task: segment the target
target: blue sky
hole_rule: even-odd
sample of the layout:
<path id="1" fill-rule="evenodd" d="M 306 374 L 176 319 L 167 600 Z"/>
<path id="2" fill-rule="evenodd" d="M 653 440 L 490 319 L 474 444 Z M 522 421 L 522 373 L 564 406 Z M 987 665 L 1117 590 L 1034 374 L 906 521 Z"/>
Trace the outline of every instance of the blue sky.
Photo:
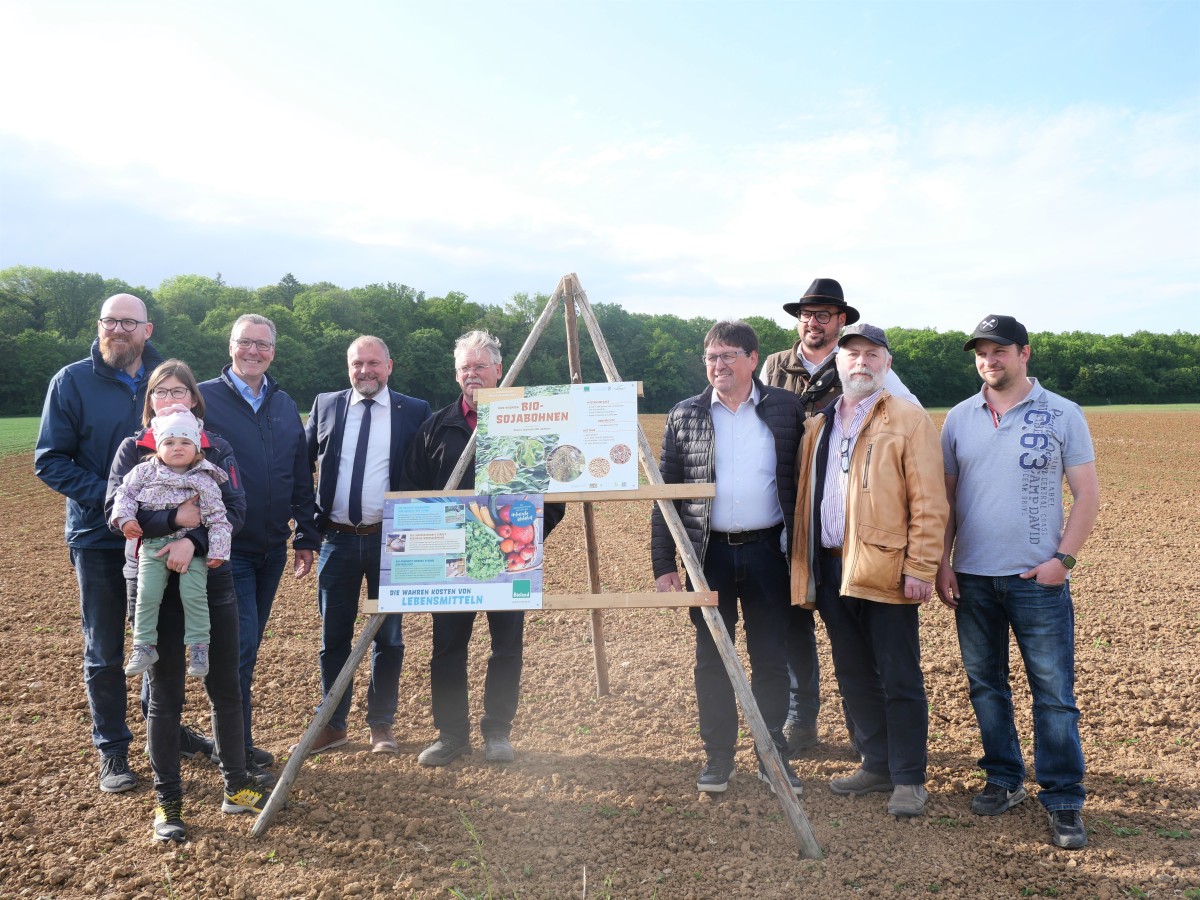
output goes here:
<path id="1" fill-rule="evenodd" d="M 590 299 L 637 311 L 725 317 L 764 315 L 790 324 L 781 308 L 818 276 L 838 278 L 865 320 L 882 325 L 967 330 L 988 311 L 1018 315 L 1033 330 L 1200 331 L 1200 2 L 564 3 L 145 3 L 0 0 L 0 80 L 0 267 L 21 264 L 90 271 L 154 287 L 168 276 L 195 272 L 256 288 L 283 275 L 350 286 L 396 280 L 435 296 L 457 289 L 478 302 L 502 303 L 516 291 L 549 292 L 565 272 L 577 271 Z"/>

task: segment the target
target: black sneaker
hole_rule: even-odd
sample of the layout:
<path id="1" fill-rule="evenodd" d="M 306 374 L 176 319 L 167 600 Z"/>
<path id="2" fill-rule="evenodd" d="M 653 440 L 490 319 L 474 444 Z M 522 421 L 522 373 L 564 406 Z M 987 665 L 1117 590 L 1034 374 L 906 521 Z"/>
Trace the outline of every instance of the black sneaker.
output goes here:
<path id="1" fill-rule="evenodd" d="M 469 743 L 450 738 L 442 737 L 420 753 L 418 759 L 418 763 L 423 766 L 436 767 L 444 766 L 458 758 L 472 753 L 472 749 Z"/>
<path id="2" fill-rule="evenodd" d="M 970 801 L 970 809 L 975 815 L 990 816 L 999 815 L 1026 799 L 1027 794 L 1023 785 L 1011 791 L 1000 785 L 988 782 L 983 790 Z"/>
<path id="3" fill-rule="evenodd" d="M 1087 833 L 1079 810 L 1071 809 L 1049 811 L 1049 817 L 1053 844 L 1063 849 L 1078 849 L 1087 845 Z"/>
<path id="4" fill-rule="evenodd" d="M 704 767 L 699 774 L 696 785 L 698 791 L 706 793 L 722 793 L 726 791 L 730 780 L 734 777 L 735 767 L 733 759 L 729 757 L 717 756 L 709 756 Z"/>
<path id="5" fill-rule="evenodd" d="M 180 754 L 183 758 L 192 759 L 199 755 L 212 758 L 214 751 L 214 742 L 202 733 L 187 726 L 181 724 L 180 733 Z"/>
<path id="6" fill-rule="evenodd" d="M 183 842 L 186 838 L 186 829 L 182 817 L 183 800 L 165 800 L 158 803 L 154 810 L 154 832 L 156 839 L 162 842 Z"/>
<path id="7" fill-rule="evenodd" d="M 783 765 L 793 792 L 797 796 L 801 796 L 803 792 L 803 786 L 801 781 L 792 769 L 790 762 L 784 761 Z M 775 790 L 774 786 L 770 780 L 763 764 L 760 761 L 758 771 L 758 778 L 767 784 L 774 793 Z"/>
<path id="8" fill-rule="evenodd" d="M 260 767 L 267 768 L 273 766 L 275 762 L 275 758 L 273 754 L 266 750 L 255 746 L 248 746 L 246 752 L 246 759 L 248 764 L 251 762 Z"/>
<path id="9" fill-rule="evenodd" d="M 245 768 L 247 776 L 251 779 L 258 788 L 269 790 L 274 787 L 278 780 L 278 778 L 274 773 L 247 759 Z"/>
<path id="10" fill-rule="evenodd" d="M 100 791 L 112 793 L 120 793 L 134 789 L 137 785 L 137 778 L 130 768 L 128 763 L 127 756 L 123 754 L 110 754 L 102 757 L 99 779 Z"/>
<path id="11" fill-rule="evenodd" d="M 260 788 L 251 780 L 235 792 L 225 791 L 221 808 L 223 813 L 236 814 L 244 813 L 255 814 L 261 813 L 270 795 L 270 791 Z"/>

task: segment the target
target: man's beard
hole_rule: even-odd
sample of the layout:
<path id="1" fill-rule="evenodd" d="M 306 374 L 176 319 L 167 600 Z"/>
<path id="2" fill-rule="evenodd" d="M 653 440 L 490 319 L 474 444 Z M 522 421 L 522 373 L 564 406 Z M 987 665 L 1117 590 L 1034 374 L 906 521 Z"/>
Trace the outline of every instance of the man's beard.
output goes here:
<path id="1" fill-rule="evenodd" d="M 852 371 L 847 373 L 839 373 L 844 394 L 857 400 L 868 397 L 880 389 L 883 385 L 886 372 L 876 373 Z M 865 381 L 860 376 L 869 376 L 870 381 Z"/>
<path id="2" fill-rule="evenodd" d="M 367 398 L 374 397 L 384 389 L 385 383 L 378 380 L 365 380 L 355 381 L 355 387 L 359 394 Z"/>
<path id="3" fill-rule="evenodd" d="M 115 342 L 114 338 L 103 336 L 100 340 L 100 349 L 103 360 L 110 367 L 117 370 L 125 370 L 141 357 L 144 345 L 131 338 L 125 343 Z"/>

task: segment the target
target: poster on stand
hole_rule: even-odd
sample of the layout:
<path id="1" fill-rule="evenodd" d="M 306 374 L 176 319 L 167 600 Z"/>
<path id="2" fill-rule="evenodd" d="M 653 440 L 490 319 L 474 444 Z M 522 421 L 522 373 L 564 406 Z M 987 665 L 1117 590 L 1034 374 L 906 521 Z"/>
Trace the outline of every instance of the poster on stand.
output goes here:
<path id="1" fill-rule="evenodd" d="M 437 497 L 403 498 L 385 494 L 378 612 L 427 612 L 540 609 L 542 604 L 543 498 L 538 493 L 468 497 Z"/>
<path id="2" fill-rule="evenodd" d="M 500 388 L 477 391 L 478 413 L 475 491 L 481 495 L 525 491 L 550 495 L 567 492 L 636 490 L 638 485 L 637 440 L 637 382 L 615 382 L 594 384 Z"/>

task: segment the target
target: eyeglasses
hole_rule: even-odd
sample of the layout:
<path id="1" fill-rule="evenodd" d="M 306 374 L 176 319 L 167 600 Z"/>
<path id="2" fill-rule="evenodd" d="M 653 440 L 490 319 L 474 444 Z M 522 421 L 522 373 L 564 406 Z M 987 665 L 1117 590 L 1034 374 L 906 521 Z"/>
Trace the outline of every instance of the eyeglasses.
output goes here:
<path id="1" fill-rule="evenodd" d="M 748 352 L 744 350 L 737 350 L 735 351 L 728 351 L 718 354 L 706 354 L 702 357 L 705 364 L 710 367 L 715 366 L 719 361 L 727 365 L 731 365 L 742 355 L 749 356 Z"/>
<path id="2" fill-rule="evenodd" d="M 147 321 L 128 318 L 118 319 L 110 317 L 103 317 L 98 319 L 99 325 L 106 331 L 110 332 L 115 331 L 119 328 L 125 332 L 131 332 L 137 328 L 140 324 L 147 324 Z"/>
<path id="3" fill-rule="evenodd" d="M 841 471 L 848 474 L 850 467 L 850 460 L 849 451 L 851 442 L 851 438 L 842 438 L 840 449 Z"/>
<path id="4" fill-rule="evenodd" d="M 480 376 L 484 373 L 493 368 L 495 364 L 477 364 L 479 365 L 457 367 L 456 371 L 459 376 L 466 377 L 471 375 Z"/>
<path id="5" fill-rule="evenodd" d="M 151 391 L 151 394 L 155 399 L 162 400 L 169 398 L 176 399 L 183 399 L 191 393 L 189 387 L 182 387 L 170 388 L 156 388 Z"/>
<path id="6" fill-rule="evenodd" d="M 264 340 L 254 340 L 243 338 L 239 338 L 232 341 L 239 349 L 248 350 L 252 347 L 262 352 L 267 352 L 272 350 L 275 345 L 273 342 Z"/>
<path id="7" fill-rule="evenodd" d="M 822 311 L 808 310 L 801 308 L 798 318 L 803 321 L 814 319 L 821 324 L 827 324 L 835 313 L 828 311 Z"/>

